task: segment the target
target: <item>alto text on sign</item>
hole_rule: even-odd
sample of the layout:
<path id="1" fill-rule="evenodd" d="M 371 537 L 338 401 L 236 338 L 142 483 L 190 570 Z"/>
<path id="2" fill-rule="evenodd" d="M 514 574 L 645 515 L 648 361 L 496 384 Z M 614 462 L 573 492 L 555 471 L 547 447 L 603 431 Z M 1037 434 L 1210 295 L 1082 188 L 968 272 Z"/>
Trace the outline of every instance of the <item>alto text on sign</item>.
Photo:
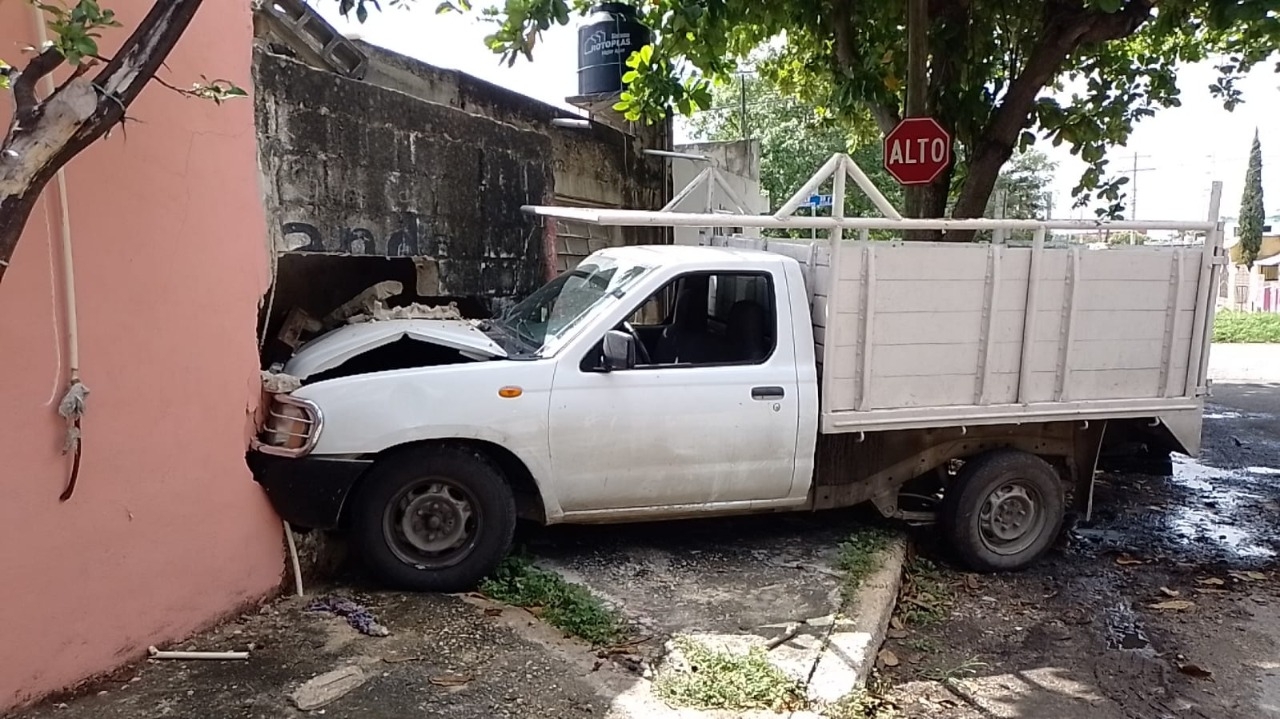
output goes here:
<path id="1" fill-rule="evenodd" d="M 907 118 L 901 122 L 885 137 L 883 149 L 884 167 L 902 185 L 927 184 L 933 182 L 952 162 L 952 137 L 933 118 Z"/>

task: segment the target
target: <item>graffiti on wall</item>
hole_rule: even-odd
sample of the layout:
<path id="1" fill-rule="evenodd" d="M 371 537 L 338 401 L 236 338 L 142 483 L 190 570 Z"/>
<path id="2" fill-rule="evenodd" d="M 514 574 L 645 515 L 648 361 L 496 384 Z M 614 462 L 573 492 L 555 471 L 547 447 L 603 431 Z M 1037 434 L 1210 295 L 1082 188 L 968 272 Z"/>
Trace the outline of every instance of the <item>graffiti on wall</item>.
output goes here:
<path id="1" fill-rule="evenodd" d="M 280 226 L 286 251 L 397 257 L 426 256 L 433 254 L 429 244 L 438 244 L 441 237 L 424 237 L 422 218 L 417 213 L 405 211 L 398 213 L 400 221 L 398 227 L 381 238 L 370 228 L 359 226 L 339 226 L 330 234 L 327 243 L 325 234 L 316 224 L 302 221 L 285 221 Z"/>

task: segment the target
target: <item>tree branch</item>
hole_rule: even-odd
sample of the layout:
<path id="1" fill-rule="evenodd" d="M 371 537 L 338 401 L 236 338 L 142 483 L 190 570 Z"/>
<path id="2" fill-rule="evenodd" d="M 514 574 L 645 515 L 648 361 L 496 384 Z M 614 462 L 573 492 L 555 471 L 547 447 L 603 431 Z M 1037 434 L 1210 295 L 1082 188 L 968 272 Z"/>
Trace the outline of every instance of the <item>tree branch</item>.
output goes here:
<path id="1" fill-rule="evenodd" d="M 49 97 L 32 105 L 30 114 L 19 124 L 17 114 L 0 150 L 0 282 L 39 194 L 58 170 L 123 119 L 127 108 L 151 79 L 188 27 L 203 0 L 158 0 L 124 43 L 121 49 L 91 81 L 82 74 L 65 83 Z M 33 89 L 37 77 L 29 80 Z"/>
<path id="2" fill-rule="evenodd" d="M 1124 8 L 1114 13 L 1075 9 L 1055 12 L 1051 9 L 1046 18 L 1038 43 L 1029 56 L 1025 66 L 1011 83 L 1004 97 L 996 107 L 975 145 L 968 175 L 958 197 L 952 216 L 959 218 L 981 217 L 1001 167 L 1010 157 L 1019 135 L 1029 119 L 1040 91 L 1051 81 L 1071 54 L 1084 45 L 1120 39 L 1134 33 L 1150 16 L 1155 0 L 1131 0 Z"/>
<path id="3" fill-rule="evenodd" d="M 63 56 L 53 47 L 48 47 L 30 60 L 26 67 L 20 72 L 12 84 L 12 90 L 15 101 L 15 123 L 19 117 L 28 116 L 34 111 L 39 101 L 36 95 L 36 89 L 39 81 L 53 72 L 64 60 Z"/>
<path id="4" fill-rule="evenodd" d="M 840 75 L 847 77 L 851 75 L 852 69 L 857 63 L 858 59 L 850 33 L 852 22 L 852 0 L 836 0 L 831 10 L 831 22 L 835 48 L 837 69 Z M 899 109 L 895 106 L 867 98 L 867 102 L 870 113 L 882 134 L 888 134 L 901 120 Z"/>

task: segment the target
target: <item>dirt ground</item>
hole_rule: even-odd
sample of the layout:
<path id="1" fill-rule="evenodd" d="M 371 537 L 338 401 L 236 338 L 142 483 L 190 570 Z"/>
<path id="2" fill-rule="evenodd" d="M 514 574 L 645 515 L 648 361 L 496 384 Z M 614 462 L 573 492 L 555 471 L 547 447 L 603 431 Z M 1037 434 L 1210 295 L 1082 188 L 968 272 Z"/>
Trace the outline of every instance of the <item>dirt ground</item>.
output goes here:
<path id="1" fill-rule="evenodd" d="M 1097 487 L 1094 522 L 1072 526 L 1042 564 L 1018 575 L 974 576 L 950 568 L 926 528 L 913 532 L 923 562 L 909 575 L 874 686 L 893 709 L 867 716 L 959 719 L 1085 716 L 1104 719 L 1280 717 L 1280 533 L 1276 533 L 1280 474 L 1280 385 L 1218 385 L 1205 423 L 1205 449 L 1199 461 L 1179 460 L 1174 477 L 1108 476 Z M 786 624 L 830 612 L 838 581 L 830 570 L 837 546 L 867 515 L 839 512 L 619 527 L 567 527 L 523 532 L 521 541 L 538 559 L 623 605 L 643 642 L 605 655 L 564 638 L 524 610 L 496 607 L 478 599 L 373 591 L 356 579 L 340 586 L 312 589 L 316 596 L 339 593 L 368 607 L 390 636 L 364 636 L 336 617 L 306 611 L 306 602 L 291 598 L 252 611 L 218 629 L 167 649 L 251 650 L 250 661 L 145 662 L 20 714 L 20 719 L 149 719 L 153 717 L 300 717 L 289 696 L 309 678 L 341 667 L 360 667 L 366 683 L 321 710 L 326 717 L 648 717 L 667 710 L 637 701 L 667 635 L 691 631 L 772 636 Z M 803 633 L 793 641 L 797 649 L 813 639 Z"/>
<path id="2" fill-rule="evenodd" d="M 928 601 L 945 607 L 942 621 L 897 624 L 886 645 L 893 666 L 880 666 L 881 687 L 903 716 L 948 718 L 1089 716 L 1101 719 L 1280 717 L 1280 520 L 1280 385 L 1218 385 L 1206 416 L 1203 452 L 1198 461 L 1178 459 L 1173 477 L 1107 476 L 1097 487 L 1094 522 L 1069 529 L 1049 557 L 1033 569 L 1016 575 L 975 577 L 943 567 L 921 579 Z M 925 556 L 937 557 L 926 531 L 918 536 Z M 900 602 L 900 614 L 916 605 Z"/>

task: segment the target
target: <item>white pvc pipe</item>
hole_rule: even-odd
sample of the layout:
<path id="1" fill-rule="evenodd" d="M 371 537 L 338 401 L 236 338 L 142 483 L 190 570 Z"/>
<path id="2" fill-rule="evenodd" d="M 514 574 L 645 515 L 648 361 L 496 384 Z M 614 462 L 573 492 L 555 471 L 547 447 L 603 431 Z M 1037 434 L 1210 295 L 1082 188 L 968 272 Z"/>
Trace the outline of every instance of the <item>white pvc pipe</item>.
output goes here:
<path id="1" fill-rule="evenodd" d="M 742 215 L 732 219 L 735 226 L 769 228 L 861 229 L 896 230 L 984 230 L 1000 228 L 1015 230 L 1101 231 L 1105 230 L 1166 231 L 1212 231 L 1216 224 L 1205 221 L 1126 221 L 1068 220 L 996 220 L 983 218 L 965 219 L 928 218 L 924 219 L 846 218 L 764 215 Z M 526 205 L 521 210 L 532 215 L 570 219 L 604 225 L 629 226 L 716 227 L 725 225 L 725 215 L 656 211 L 558 207 Z"/>
<path id="2" fill-rule="evenodd" d="M 303 597 L 304 593 L 303 583 L 298 552 L 290 523 L 286 520 L 282 520 L 284 530 L 286 538 L 291 568 L 294 580 L 296 596 Z"/>
<path id="3" fill-rule="evenodd" d="M 80 380 L 80 362 L 77 307 L 68 194 L 64 169 L 60 168 L 55 175 L 60 207 L 60 222 L 63 281 L 68 358 L 68 384 L 71 385 Z M 44 47 L 49 41 L 43 12 L 38 6 L 32 5 L 33 16 L 40 46 Z M 44 76 L 41 81 L 46 99 L 56 92 L 52 74 Z"/>
<path id="4" fill-rule="evenodd" d="M 705 155 L 675 151 L 662 150 L 656 149 L 646 149 L 642 152 L 649 155 L 692 160 L 697 161 L 710 161 L 710 157 Z"/>
<path id="5" fill-rule="evenodd" d="M 250 657 L 248 652 L 234 651 L 215 652 L 211 651 L 162 651 L 151 645 L 148 650 L 150 659 L 161 660 L 246 660 Z"/>
<path id="6" fill-rule="evenodd" d="M 567 118 L 553 118 L 551 121 L 552 126 L 565 128 L 582 129 L 589 129 L 591 125 L 590 121 L 585 119 Z"/>

